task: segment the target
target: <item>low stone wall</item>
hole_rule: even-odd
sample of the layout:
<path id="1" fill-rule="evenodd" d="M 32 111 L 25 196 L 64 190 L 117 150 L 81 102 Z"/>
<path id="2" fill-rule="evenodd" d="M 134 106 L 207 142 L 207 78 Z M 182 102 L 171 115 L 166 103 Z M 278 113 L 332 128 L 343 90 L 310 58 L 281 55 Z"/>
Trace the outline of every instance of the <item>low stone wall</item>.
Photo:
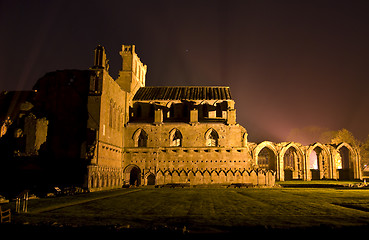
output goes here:
<path id="1" fill-rule="evenodd" d="M 209 170 L 201 171 L 189 171 L 187 172 L 183 170 L 181 171 L 176 170 L 174 171 L 161 171 L 161 170 L 156 173 L 156 184 L 159 185 L 171 183 L 189 183 L 190 185 L 213 184 L 221 184 L 244 183 L 250 183 L 254 185 L 261 186 L 273 186 L 275 183 L 275 172 L 267 170 L 247 170 L 246 169 L 233 171 L 232 170 L 208 171 Z"/>

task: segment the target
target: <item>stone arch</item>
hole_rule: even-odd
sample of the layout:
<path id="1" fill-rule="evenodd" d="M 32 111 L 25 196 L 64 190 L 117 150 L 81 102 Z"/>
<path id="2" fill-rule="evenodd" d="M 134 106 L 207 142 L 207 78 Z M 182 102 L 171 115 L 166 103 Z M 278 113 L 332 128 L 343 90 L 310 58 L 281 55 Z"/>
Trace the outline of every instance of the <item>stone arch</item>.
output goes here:
<path id="1" fill-rule="evenodd" d="M 175 183 L 180 183 L 180 172 L 176 170 L 175 169 L 172 173 L 172 182 Z"/>
<path id="2" fill-rule="evenodd" d="M 275 171 L 277 169 L 278 159 L 278 154 L 277 150 L 275 146 L 272 142 L 268 141 L 265 141 L 261 143 L 254 149 L 253 153 L 253 157 L 257 166 L 262 165 L 259 167 L 264 167 Z M 259 154 L 263 152 L 264 150 L 265 154 L 263 154 L 263 158 L 268 160 L 267 161 L 263 161 L 263 165 L 261 160 L 261 158 L 259 162 Z M 268 150 L 270 151 L 265 151 Z"/>
<path id="3" fill-rule="evenodd" d="M 273 186 L 275 183 L 275 171 L 270 170 L 266 170 L 265 173 L 265 185 L 269 186 Z"/>
<path id="4" fill-rule="evenodd" d="M 210 184 L 212 183 L 212 179 L 211 174 L 208 170 L 205 170 L 203 173 L 203 183 L 206 184 Z"/>
<path id="5" fill-rule="evenodd" d="M 94 184 L 96 188 L 102 187 L 99 185 L 101 185 L 101 181 L 100 174 L 99 173 L 94 176 L 96 176 L 95 180 L 96 178 L 95 184 Z"/>
<path id="6" fill-rule="evenodd" d="M 300 148 L 296 143 L 291 142 L 291 143 L 286 144 L 281 150 L 279 155 L 280 163 L 280 171 L 284 171 L 284 180 L 300 179 L 304 179 L 305 160 L 305 156 L 303 152 Z"/>
<path id="7" fill-rule="evenodd" d="M 221 118 L 225 119 L 226 117 L 227 102 L 223 100 L 215 100 L 212 105 L 213 105 L 214 108 L 215 106 L 215 117 L 217 118 Z"/>
<path id="8" fill-rule="evenodd" d="M 151 172 L 147 172 L 145 175 L 145 185 L 155 185 L 156 183 L 156 178 L 155 174 Z"/>
<path id="9" fill-rule="evenodd" d="M 241 139 L 242 143 L 242 147 L 246 147 L 248 142 L 248 133 L 246 132 L 245 131 L 242 135 L 242 141 Z"/>
<path id="10" fill-rule="evenodd" d="M 110 187 L 114 186 L 114 178 L 112 173 L 108 173 L 107 176 L 107 186 Z"/>
<path id="11" fill-rule="evenodd" d="M 127 184 L 132 185 L 138 186 L 141 185 L 141 170 L 137 165 L 131 164 L 125 168 L 123 172 L 124 174 L 124 180 L 125 180 Z"/>
<path id="12" fill-rule="evenodd" d="M 219 146 L 219 136 L 218 132 L 214 129 L 213 128 L 209 128 L 205 133 L 204 138 L 205 136 L 206 146 L 210 146 L 215 147 Z"/>
<path id="13" fill-rule="evenodd" d="M 95 188 L 97 187 L 98 177 L 96 174 L 92 174 L 90 177 L 90 181 L 89 185 L 90 183 L 90 188 Z"/>
<path id="14" fill-rule="evenodd" d="M 224 170 L 220 170 L 218 173 L 218 183 L 225 183 L 227 179 L 227 175 L 225 171 Z"/>
<path id="15" fill-rule="evenodd" d="M 195 180 L 196 184 L 203 184 L 203 172 L 199 170 L 196 170 L 195 173 Z"/>
<path id="16" fill-rule="evenodd" d="M 118 131 L 121 131 L 123 126 L 123 120 L 124 122 L 123 117 L 123 111 L 121 107 L 119 105 L 118 107 L 118 117 L 117 115 L 118 120 L 116 121 L 118 121 L 117 128 Z"/>
<path id="17" fill-rule="evenodd" d="M 258 173 L 257 171 L 253 169 L 254 170 L 249 171 L 249 181 L 254 183 L 258 184 Z"/>
<path id="18" fill-rule="evenodd" d="M 250 172 L 249 171 L 245 169 L 242 173 L 242 180 L 245 184 L 246 183 L 250 182 Z"/>
<path id="19" fill-rule="evenodd" d="M 226 175 L 226 182 L 231 183 L 235 182 L 234 181 L 234 172 L 230 169 L 226 170 L 225 169 Z"/>
<path id="20" fill-rule="evenodd" d="M 257 171 L 257 181 L 258 185 L 262 186 L 267 185 L 267 174 L 268 170 L 260 169 L 261 170 Z"/>
<path id="21" fill-rule="evenodd" d="M 179 173 L 179 178 L 181 183 L 186 183 L 187 181 L 187 177 L 188 175 L 186 171 L 182 169 Z"/>
<path id="22" fill-rule="evenodd" d="M 163 171 L 164 183 L 172 183 L 172 172 L 169 171 L 169 169 L 167 169 Z"/>
<path id="23" fill-rule="evenodd" d="M 242 172 L 238 170 L 237 169 L 234 173 L 234 182 L 238 183 L 242 183 L 243 181 L 243 179 Z"/>
<path id="24" fill-rule="evenodd" d="M 169 101 L 166 105 L 166 110 L 165 117 L 166 119 L 173 118 L 174 116 L 174 103 L 173 101 Z"/>
<path id="25" fill-rule="evenodd" d="M 102 173 L 104 174 L 101 174 L 101 181 L 100 184 L 101 182 L 100 187 L 106 187 L 106 174 Z"/>
<path id="26" fill-rule="evenodd" d="M 212 104 L 211 105 L 215 106 L 220 103 L 222 103 L 224 100 L 217 99 L 219 100 L 214 100 Z"/>
<path id="27" fill-rule="evenodd" d="M 341 180 L 348 180 L 359 179 L 360 177 L 360 167 L 359 158 L 355 149 L 349 144 L 345 142 L 341 142 L 336 148 L 336 150 L 338 153 L 335 158 L 336 166 L 338 173 L 338 178 Z M 338 164 L 339 160 L 341 160 L 341 165 Z"/>
<path id="28" fill-rule="evenodd" d="M 113 126 L 113 114 L 114 108 L 113 110 L 114 106 L 114 103 L 112 99 L 110 99 L 109 104 L 109 114 L 108 118 L 109 116 L 108 126 L 111 127 Z"/>
<path id="29" fill-rule="evenodd" d="M 188 172 L 187 177 L 187 183 L 188 181 L 191 185 L 195 184 L 195 174 L 192 170 Z"/>
<path id="30" fill-rule="evenodd" d="M 167 102 L 165 106 L 168 108 L 170 108 L 173 103 L 173 101 L 168 101 L 170 102 Z"/>
<path id="31" fill-rule="evenodd" d="M 318 142 L 309 146 L 306 152 L 306 170 L 307 180 L 325 179 L 332 178 L 332 166 L 330 154 L 329 149 L 324 145 Z"/>
<path id="32" fill-rule="evenodd" d="M 343 142 L 339 144 L 336 148 L 337 151 L 341 151 L 339 150 L 346 148 L 349 152 L 351 154 L 354 156 L 355 156 L 355 151 L 351 146 L 351 145 L 345 142 Z M 349 162 L 347 163 L 342 163 L 342 167 L 345 168 L 349 167 Z M 352 159 L 348 159 L 346 160 L 350 160 Z M 344 158 L 343 161 L 345 160 Z"/>
<path id="33" fill-rule="evenodd" d="M 205 101 L 203 101 L 199 104 L 201 107 L 200 112 L 200 116 L 202 116 L 202 118 L 208 118 L 209 116 L 209 108 L 212 107 L 212 104 L 211 104 L 204 100 Z"/>
<path id="34" fill-rule="evenodd" d="M 140 128 L 136 130 L 133 135 L 132 138 L 134 142 L 134 146 L 137 147 L 147 147 L 148 137 L 147 133 L 141 128 Z"/>
<path id="35" fill-rule="evenodd" d="M 158 170 L 156 173 L 156 183 L 157 185 L 161 185 L 165 183 L 164 180 L 164 174 L 162 170 Z"/>
<path id="36" fill-rule="evenodd" d="M 117 118 L 116 120 L 117 112 L 117 105 L 113 100 L 112 110 L 111 115 L 112 113 L 111 120 L 112 118 L 111 125 L 110 127 L 114 129 L 116 128 Z"/>
<path id="37" fill-rule="evenodd" d="M 170 146 L 174 146 L 178 147 L 182 146 L 182 141 L 183 137 L 181 131 L 176 128 L 173 128 L 169 133 L 169 138 Z"/>

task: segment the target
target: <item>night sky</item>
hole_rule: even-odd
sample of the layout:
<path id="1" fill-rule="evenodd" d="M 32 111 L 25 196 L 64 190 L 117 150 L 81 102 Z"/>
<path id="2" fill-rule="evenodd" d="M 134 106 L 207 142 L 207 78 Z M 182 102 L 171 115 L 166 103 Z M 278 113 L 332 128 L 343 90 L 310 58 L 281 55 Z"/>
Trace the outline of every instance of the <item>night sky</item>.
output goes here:
<path id="1" fill-rule="evenodd" d="M 250 141 L 287 141 L 291 130 L 313 126 L 317 128 L 335 130 L 346 128 L 362 141 L 369 133 L 369 83 L 369 1 L 340 0 L 328 1 L 297 0 L 287 1 L 270 0 L 238 1 L 157 1 L 48 1 L 4 1 L 0 0 L 0 90 L 30 90 L 35 82 L 47 72 L 65 69 L 87 69 L 93 64 L 93 49 L 99 44 L 105 46 L 110 63 L 110 73 L 116 79 L 122 63 L 119 53 L 122 44 L 135 44 L 137 53 L 148 69 L 146 82 L 148 86 L 178 86 L 197 85 L 230 86 L 236 105 L 238 122 L 247 129 Z M 315 140 L 302 137 L 305 144 Z"/>

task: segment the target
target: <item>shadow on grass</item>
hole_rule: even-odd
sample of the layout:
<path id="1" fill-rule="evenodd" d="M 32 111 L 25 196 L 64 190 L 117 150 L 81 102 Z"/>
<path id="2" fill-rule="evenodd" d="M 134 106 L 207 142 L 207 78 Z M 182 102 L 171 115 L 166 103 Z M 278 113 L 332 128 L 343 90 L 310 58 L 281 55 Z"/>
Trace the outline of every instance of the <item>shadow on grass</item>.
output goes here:
<path id="1" fill-rule="evenodd" d="M 181 228 L 168 228 L 166 227 L 146 229 L 142 228 L 129 228 L 118 226 L 90 226 L 78 227 L 64 226 L 42 225 L 34 226 L 36 225 L 6 224 L 0 224 L 0 232 L 4 235 L 17 233 L 17 236 L 28 236 L 26 237 L 36 236 L 41 237 L 45 236 L 50 237 L 71 236 L 81 234 L 85 237 L 95 237 L 102 233 L 104 237 L 118 236 L 128 238 L 136 238 L 159 237 L 162 239 L 224 239 L 224 237 L 235 237 L 239 238 L 241 236 L 245 237 L 249 236 L 266 237 L 282 237 L 295 236 L 314 237 L 320 237 L 324 236 L 335 237 L 349 236 L 353 234 L 359 236 L 358 234 L 369 234 L 369 225 L 361 226 L 353 226 L 337 227 L 328 225 L 324 225 L 312 227 L 296 228 L 272 228 L 267 226 L 247 227 L 225 227 L 216 231 L 191 231 Z"/>

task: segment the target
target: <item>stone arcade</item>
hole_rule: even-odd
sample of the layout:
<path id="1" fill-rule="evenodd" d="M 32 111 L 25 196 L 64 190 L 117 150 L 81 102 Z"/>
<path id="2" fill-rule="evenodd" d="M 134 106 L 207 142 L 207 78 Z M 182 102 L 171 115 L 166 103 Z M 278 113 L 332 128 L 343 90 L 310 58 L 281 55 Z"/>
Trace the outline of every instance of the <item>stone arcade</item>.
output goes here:
<path id="1" fill-rule="evenodd" d="M 249 142 L 246 129 L 237 123 L 235 105 L 229 87 L 201 86 L 145 87 L 147 66 L 143 64 L 136 53 L 134 45 L 123 45 L 120 54 L 123 60 L 122 68 L 116 81 L 109 74 L 109 68 L 104 47 L 98 46 L 94 52 L 94 65 L 88 70 L 65 70 L 48 73 L 35 84 L 33 91 L 17 92 L 3 92 L 0 97 L 2 149 L 10 151 L 9 160 L 17 163 L 4 165 L 22 169 L 31 180 L 36 173 L 38 177 L 34 184 L 46 181 L 52 184 L 85 186 L 91 190 L 97 190 L 120 187 L 124 184 L 137 185 L 149 185 L 170 183 L 211 184 L 249 183 L 272 186 L 276 180 L 281 181 L 295 179 L 307 180 L 318 179 L 361 179 L 360 160 L 359 151 L 346 143 L 335 145 L 316 143 L 306 146 L 293 142 L 274 143 L 267 141 L 258 144 Z M 23 167 L 37 164 L 37 167 Z M 6 145 L 10 141 L 12 146 Z"/>

